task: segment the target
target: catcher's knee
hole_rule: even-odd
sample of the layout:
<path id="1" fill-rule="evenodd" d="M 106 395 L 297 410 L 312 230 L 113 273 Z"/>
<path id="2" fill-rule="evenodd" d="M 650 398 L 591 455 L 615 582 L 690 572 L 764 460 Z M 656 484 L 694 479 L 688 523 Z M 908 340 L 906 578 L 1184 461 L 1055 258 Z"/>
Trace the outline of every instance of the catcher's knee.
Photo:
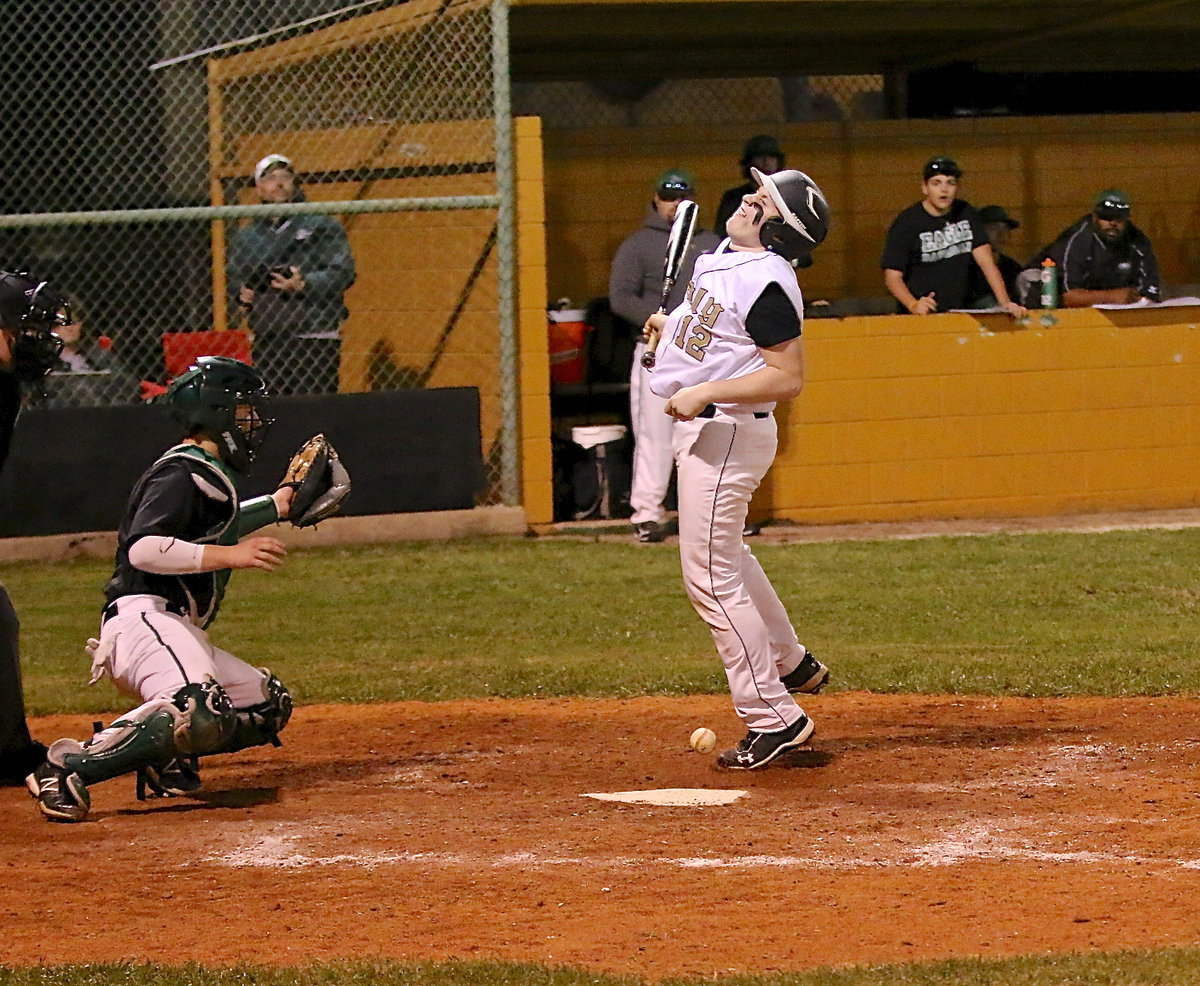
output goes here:
<path id="1" fill-rule="evenodd" d="M 233 737 L 237 724 L 237 717 L 232 703 L 224 689 L 216 682 L 210 679 L 200 684 L 189 683 L 175 693 L 171 700 L 181 714 L 174 736 L 176 751 L 184 755 L 197 755 L 221 751 Z"/>
<path id="2" fill-rule="evenodd" d="M 293 709 L 293 703 L 289 692 L 280 680 L 266 668 L 262 670 L 266 676 L 263 683 L 265 701 L 252 706 L 236 710 L 236 727 L 231 741 L 222 752 L 233 752 L 250 747 L 268 744 L 281 745 L 277 735 L 288 725 Z"/>

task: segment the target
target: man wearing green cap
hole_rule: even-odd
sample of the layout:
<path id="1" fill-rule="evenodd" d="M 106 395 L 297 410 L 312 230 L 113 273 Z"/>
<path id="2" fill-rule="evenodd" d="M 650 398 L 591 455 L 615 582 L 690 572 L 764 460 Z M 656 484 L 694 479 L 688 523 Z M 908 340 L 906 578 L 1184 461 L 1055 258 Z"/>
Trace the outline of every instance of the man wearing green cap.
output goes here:
<path id="1" fill-rule="evenodd" d="M 1034 257 L 1021 277 L 1021 282 L 1030 285 L 1033 293 L 1038 291 L 1037 276 L 1045 259 L 1053 259 L 1059 273 L 1062 307 L 1085 307 L 1101 304 L 1133 304 L 1142 299 L 1155 303 L 1161 298 L 1161 281 L 1158 263 L 1149 238 L 1130 221 L 1131 204 L 1122 190 L 1110 188 L 1097 195 L 1090 213 L 1074 223 Z"/>
<path id="2" fill-rule="evenodd" d="M 654 184 L 654 193 L 640 228 L 624 240 L 614 256 L 610 272 L 609 299 L 611 311 L 632 325 L 637 337 L 630 377 L 630 410 L 634 441 L 633 467 L 630 500 L 635 539 L 642 542 L 661 542 L 667 534 L 664 504 L 674 463 L 671 439 L 672 420 L 665 412 L 666 401 L 649 390 L 649 377 L 640 364 L 646 345 L 640 330 L 650 315 L 658 310 L 663 284 L 664 263 L 670 228 L 681 200 L 694 199 L 695 189 L 692 174 L 681 168 L 671 168 L 659 175 Z M 719 241 L 715 234 L 697 228 L 665 306 L 669 312 L 681 303 L 689 282 L 696 257 L 715 248 Z"/>

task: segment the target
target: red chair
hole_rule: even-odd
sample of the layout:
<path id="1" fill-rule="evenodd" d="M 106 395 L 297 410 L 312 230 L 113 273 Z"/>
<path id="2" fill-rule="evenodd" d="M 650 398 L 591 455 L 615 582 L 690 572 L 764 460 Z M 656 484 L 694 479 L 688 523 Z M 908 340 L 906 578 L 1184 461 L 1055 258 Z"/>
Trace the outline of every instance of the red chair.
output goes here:
<path id="1" fill-rule="evenodd" d="M 197 357 L 207 355 L 232 357 L 252 366 L 251 349 L 249 339 L 244 329 L 210 330 L 186 332 L 165 332 L 162 337 L 164 364 L 168 380 L 173 379 L 186 371 L 195 361 Z"/>

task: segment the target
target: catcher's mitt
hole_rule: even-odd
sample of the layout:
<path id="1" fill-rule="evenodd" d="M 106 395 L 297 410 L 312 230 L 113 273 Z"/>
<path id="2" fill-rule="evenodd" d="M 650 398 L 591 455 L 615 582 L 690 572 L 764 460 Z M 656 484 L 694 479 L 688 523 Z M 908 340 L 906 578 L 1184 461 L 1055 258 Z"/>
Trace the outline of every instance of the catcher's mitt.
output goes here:
<path id="1" fill-rule="evenodd" d="M 293 525 L 299 527 L 312 526 L 338 512 L 351 487 L 351 480 L 335 449 L 322 434 L 317 434 L 305 442 L 291 459 L 280 486 L 296 489 L 290 508 L 288 518 Z"/>

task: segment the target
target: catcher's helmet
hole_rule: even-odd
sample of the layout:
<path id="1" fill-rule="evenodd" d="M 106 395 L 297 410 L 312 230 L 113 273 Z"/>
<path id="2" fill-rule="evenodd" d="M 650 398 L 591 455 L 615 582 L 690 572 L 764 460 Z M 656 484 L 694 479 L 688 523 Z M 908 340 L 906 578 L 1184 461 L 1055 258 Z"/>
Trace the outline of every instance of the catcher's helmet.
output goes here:
<path id="1" fill-rule="evenodd" d="M 830 219 L 829 208 L 823 193 L 812 179 L 801 171 L 785 170 L 768 175 L 752 167 L 751 174 L 758 186 L 765 188 L 781 215 L 764 221 L 760 231 L 760 240 L 763 246 L 781 256 L 795 266 L 807 266 L 808 255 L 827 237 Z"/>
<path id="2" fill-rule="evenodd" d="M 24 271 L 0 271 L 0 327 L 13 335 L 12 348 L 13 371 L 19 379 L 29 382 L 38 381 L 57 364 L 64 342 L 52 330 L 70 323 L 71 317 L 65 297 L 44 281 L 37 281 Z"/>
<path id="3" fill-rule="evenodd" d="M 273 420 L 262 416 L 261 412 L 269 395 L 261 372 L 242 362 L 226 356 L 200 356 L 188 370 L 173 381 L 161 400 L 169 405 L 172 415 L 193 432 L 201 431 L 218 443 L 227 464 L 238 472 L 248 472 Z M 248 413 L 239 413 L 240 408 L 248 408 Z"/>

